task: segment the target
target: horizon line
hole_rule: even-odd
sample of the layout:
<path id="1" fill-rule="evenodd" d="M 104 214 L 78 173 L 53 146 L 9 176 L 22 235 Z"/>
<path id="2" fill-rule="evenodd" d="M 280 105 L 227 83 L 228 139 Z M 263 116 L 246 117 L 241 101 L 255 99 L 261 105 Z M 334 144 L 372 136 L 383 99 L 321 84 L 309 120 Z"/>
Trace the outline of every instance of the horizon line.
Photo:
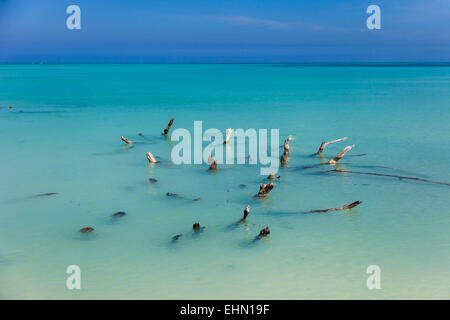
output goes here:
<path id="1" fill-rule="evenodd" d="M 195 64 L 202 65 L 220 65 L 224 64 L 229 65 L 287 65 L 310 66 L 450 66 L 450 61 L 417 62 L 412 61 L 406 62 L 399 61 L 395 62 L 387 61 L 372 62 L 368 61 L 344 62 L 268 62 L 0 62 L 0 65 L 191 65 Z"/>

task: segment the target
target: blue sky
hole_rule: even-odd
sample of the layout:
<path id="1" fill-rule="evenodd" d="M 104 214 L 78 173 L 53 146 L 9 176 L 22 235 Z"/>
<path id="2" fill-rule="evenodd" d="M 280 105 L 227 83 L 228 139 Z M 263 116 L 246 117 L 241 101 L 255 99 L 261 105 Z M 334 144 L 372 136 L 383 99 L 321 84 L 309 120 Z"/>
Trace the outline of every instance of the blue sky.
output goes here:
<path id="1" fill-rule="evenodd" d="M 251 0 L 233 0 L 229 1 L 203 0 L 142 1 L 132 0 L 82 0 L 78 1 L 54 0 L 0 0 L 0 62 L 229 62 L 402 62 L 450 61 L 450 0 L 390 0 L 386 1 L 326 0 Z M 82 30 L 68 30 L 66 26 L 66 7 L 72 4 L 80 5 L 82 13 Z M 366 9 L 371 3 L 381 7 L 381 30 L 368 30 L 366 26 Z"/>

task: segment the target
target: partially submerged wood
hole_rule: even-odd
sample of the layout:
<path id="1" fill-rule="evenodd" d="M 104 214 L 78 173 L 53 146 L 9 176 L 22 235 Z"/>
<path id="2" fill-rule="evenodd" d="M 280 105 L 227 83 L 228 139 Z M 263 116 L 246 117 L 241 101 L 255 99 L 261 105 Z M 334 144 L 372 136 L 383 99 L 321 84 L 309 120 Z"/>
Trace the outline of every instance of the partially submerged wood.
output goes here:
<path id="1" fill-rule="evenodd" d="M 171 118 L 167 126 L 164 130 L 164 135 L 167 135 L 170 129 L 173 124 L 174 120 L 174 118 Z"/>
<path id="2" fill-rule="evenodd" d="M 129 140 L 123 136 L 121 136 L 121 140 L 125 142 L 127 144 L 131 144 L 134 143 L 130 140 Z"/>
<path id="3" fill-rule="evenodd" d="M 214 171 L 216 171 L 217 167 L 217 163 L 216 160 L 212 160 L 210 165 L 209 170 Z"/>
<path id="4" fill-rule="evenodd" d="M 224 144 L 228 144 L 230 138 L 232 133 L 232 129 L 230 128 L 229 127 L 226 131 L 226 137 L 224 141 Z"/>
<path id="5" fill-rule="evenodd" d="M 351 150 L 356 145 L 351 145 L 353 146 L 348 146 L 343 149 L 336 157 L 328 162 L 328 164 L 334 165 L 335 164 L 342 158 L 343 158 L 345 154 Z"/>
<path id="6" fill-rule="evenodd" d="M 260 231 L 259 236 L 260 237 L 264 237 L 269 235 L 270 234 L 270 230 L 268 226 L 265 227 L 265 228 Z"/>
<path id="7" fill-rule="evenodd" d="M 412 177 L 395 175 L 377 173 L 367 172 L 351 171 L 347 170 L 335 169 L 334 170 L 324 171 L 325 172 L 336 172 L 349 173 L 356 174 L 369 175 L 378 176 L 389 177 L 408 180 L 418 181 L 436 184 L 438 184 L 450 186 L 450 183 L 443 182 L 426 179 L 416 177 Z"/>
<path id="8" fill-rule="evenodd" d="M 327 145 L 335 143 L 348 139 L 349 138 L 346 137 L 342 138 L 335 140 L 327 142 L 322 142 L 322 143 L 317 153 L 318 154 L 322 153 L 324 149 Z"/>
<path id="9" fill-rule="evenodd" d="M 286 167 L 287 164 L 289 159 L 290 146 L 289 143 L 292 140 L 296 140 L 290 136 L 285 140 L 283 147 L 284 149 L 283 154 L 280 159 L 280 163 L 281 167 Z"/>
<path id="10" fill-rule="evenodd" d="M 178 234 L 172 237 L 172 241 L 177 241 L 184 235 L 182 234 Z"/>
<path id="11" fill-rule="evenodd" d="M 83 233 L 90 233 L 96 230 L 92 227 L 88 226 L 89 227 L 84 227 L 80 229 L 80 232 Z"/>
<path id="12" fill-rule="evenodd" d="M 284 145 L 284 150 L 283 155 L 285 156 L 289 155 L 290 147 L 289 142 L 292 140 L 294 140 L 291 135 L 285 140 Z"/>
<path id="13" fill-rule="evenodd" d="M 112 213 L 112 217 L 117 218 L 122 217 L 126 215 L 126 212 L 120 211 L 117 212 L 113 214 Z"/>
<path id="14" fill-rule="evenodd" d="M 283 154 L 280 159 L 280 163 L 281 167 L 286 167 L 288 163 L 289 159 L 289 155 L 287 154 L 288 155 Z"/>
<path id="15" fill-rule="evenodd" d="M 350 203 L 338 208 L 332 208 L 328 209 L 314 210 L 308 211 L 312 213 L 315 212 L 328 212 L 332 211 L 345 210 L 353 208 L 362 203 L 362 201 L 358 201 L 360 200 Z"/>
<path id="16" fill-rule="evenodd" d="M 166 196 L 177 198 L 183 198 L 183 196 L 179 194 L 168 192 L 167 191 Z"/>
<path id="17" fill-rule="evenodd" d="M 32 197 L 39 197 L 50 196 L 58 194 L 59 193 L 53 192 L 49 192 L 51 193 L 44 193 L 35 195 Z"/>
<path id="18" fill-rule="evenodd" d="M 204 230 L 205 228 L 206 227 L 201 227 L 199 223 L 198 222 L 193 224 L 193 229 L 195 232 L 199 232 Z"/>
<path id="19" fill-rule="evenodd" d="M 146 153 L 147 160 L 148 158 L 149 163 L 158 163 L 158 162 L 153 155 L 149 152 Z"/>
<path id="20" fill-rule="evenodd" d="M 266 196 L 274 187 L 276 185 L 273 183 L 267 183 L 263 184 L 260 184 L 260 189 L 257 195 L 257 196 L 262 197 Z"/>
<path id="21" fill-rule="evenodd" d="M 244 209 L 244 214 L 241 220 L 239 221 L 245 221 L 246 217 L 248 216 L 250 212 L 250 207 L 251 209 L 250 205 L 246 205 L 248 206 Z"/>
<path id="22" fill-rule="evenodd" d="M 274 177 L 276 176 L 272 173 L 270 173 L 268 177 L 267 178 L 267 179 L 272 180 L 276 179 L 275 178 L 279 179 L 282 177 L 280 176 Z"/>

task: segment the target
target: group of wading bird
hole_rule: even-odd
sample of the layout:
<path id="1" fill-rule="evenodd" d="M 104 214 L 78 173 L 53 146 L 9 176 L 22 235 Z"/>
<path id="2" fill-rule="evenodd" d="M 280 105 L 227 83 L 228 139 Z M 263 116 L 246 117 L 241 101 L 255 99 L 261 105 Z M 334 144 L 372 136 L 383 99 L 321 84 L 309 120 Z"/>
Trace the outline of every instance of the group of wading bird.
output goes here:
<path id="1" fill-rule="evenodd" d="M 337 168 L 327 171 L 323 171 L 324 173 L 333 172 L 349 173 L 389 177 L 408 180 L 412 180 L 438 184 L 445 185 L 450 185 L 449 183 L 442 182 L 419 178 L 386 174 L 343 170 Z M 308 211 L 311 213 L 317 213 L 352 209 L 363 202 L 358 200 L 340 207 L 327 209 L 314 210 Z M 259 192 L 254 196 L 263 200 L 275 186 L 273 182 L 259 184 Z M 281 167 L 285 167 L 289 157 L 290 147 L 289 142 L 295 139 L 290 136 L 284 141 L 283 149 L 284 150 L 280 160 Z M 320 164 L 336 165 L 338 161 L 344 157 L 346 153 L 353 149 L 354 145 L 346 147 L 332 159 L 325 163 Z M 321 155 L 327 145 L 339 142 L 349 138 L 346 137 L 335 140 L 321 143 L 316 155 Z M 257 240 L 270 235 L 270 230 L 268 226 L 261 230 L 259 234 L 254 238 Z M 217 162 L 210 155 L 208 162 L 210 165 L 209 170 L 213 171 L 217 171 Z M 243 213 L 243 216 L 237 223 L 245 222 L 251 208 L 248 204 Z M 149 163 L 160 163 L 151 152 L 147 152 L 146 156 Z M 192 227 L 194 232 L 200 232 L 205 229 L 197 221 Z M 166 137 L 174 121 L 172 117 L 167 126 L 163 131 L 163 135 Z M 230 138 L 232 133 L 232 129 L 227 129 L 224 144 L 228 144 Z M 91 227 L 84 227 L 79 230 L 83 233 L 92 233 L 95 229 Z M 119 218 L 127 215 L 122 210 L 111 215 L 114 218 Z M 121 135 L 121 140 L 131 146 L 134 142 Z M 280 176 L 276 177 L 272 172 L 267 178 L 271 181 L 282 178 Z M 172 237 L 172 241 L 177 241 L 184 235 L 178 234 Z M 180 197 L 182 196 L 174 193 L 167 192 L 166 195 L 172 197 Z M 148 180 L 152 183 L 157 183 L 157 179 L 151 178 Z M 191 201 L 197 201 L 201 198 L 196 198 Z M 139 136 L 143 136 L 141 133 Z"/>

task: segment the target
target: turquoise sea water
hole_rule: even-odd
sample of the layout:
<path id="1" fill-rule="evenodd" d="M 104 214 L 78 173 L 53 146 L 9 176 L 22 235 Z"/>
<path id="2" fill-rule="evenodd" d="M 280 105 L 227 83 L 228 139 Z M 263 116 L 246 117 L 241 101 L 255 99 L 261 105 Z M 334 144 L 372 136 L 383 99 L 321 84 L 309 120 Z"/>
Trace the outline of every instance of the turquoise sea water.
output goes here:
<path id="1" fill-rule="evenodd" d="M 450 228 L 449 186 L 393 178 L 350 174 L 322 174 L 329 166 L 310 166 L 332 158 L 347 145 L 356 144 L 355 148 L 341 161 L 340 169 L 399 175 L 449 182 L 450 142 L 450 67 L 243 65 L 1 65 L 0 70 L 0 134 L 2 145 L 0 160 L 0 298 L 78 298 L 227 299 L 253 298 L 258 299 L 343 299 L 450 298 Z M 174 128 L 193 129 L 193 120 L 203 120 L 203 128 L 280 128 L 280 141 L 292 133 L 291 152 L 288 166 L 279 170 L 281 178 L 266 200 L 253 199 L 264 179 L 256 165 L 220 166 L 216 174 L 207 171 L 207 165 L 174 165 L 170 163 L 170 151 L 174 144 L 159 135 L 171 116 L 175 118 Z M 81 267 L 81 290 L 66 290 L 66 267 L 75 264 Z M 367 290 L 368 265 L 378 265 L 381 269 L 381 290 Z M 356 200 L 364 202 L 350 211 L 304 214 L 307 210 L 338 207 Z M 313 156 L 321 142 L 349 136 L 347 141 L 327 146 L 322 159 Z M 247 204 L 253 206 L 247 223 L 233 227 Z M 145 157 L 147 150 L 161 157 L 163 163 L 149 166 Z M 272 235 L 260 241 L 251 241 L 265 225 L 270 227 Z M 207 227 L 203 233 L 194 236 L 191 228 L 195 221 Z M 120 141 L 120 135 L 142 143 L 129 148 Z M 97 230 L 88 236 L 81 235 L 77 230 L 90 225 Z M 116 211 L 127 211 L 127 216 L 115 221 L 109 216 Z M 166 192 L 183 194 L 185 199 L 167 198 Z M 171 237 L 179 233 L 185 234 L 177 243 L 171 243 Z M 59 193 L 48 197 L 31 196 L 49 192 Z M 158 179 L 157 185 L 148 182 L 151 177 Z"/>

